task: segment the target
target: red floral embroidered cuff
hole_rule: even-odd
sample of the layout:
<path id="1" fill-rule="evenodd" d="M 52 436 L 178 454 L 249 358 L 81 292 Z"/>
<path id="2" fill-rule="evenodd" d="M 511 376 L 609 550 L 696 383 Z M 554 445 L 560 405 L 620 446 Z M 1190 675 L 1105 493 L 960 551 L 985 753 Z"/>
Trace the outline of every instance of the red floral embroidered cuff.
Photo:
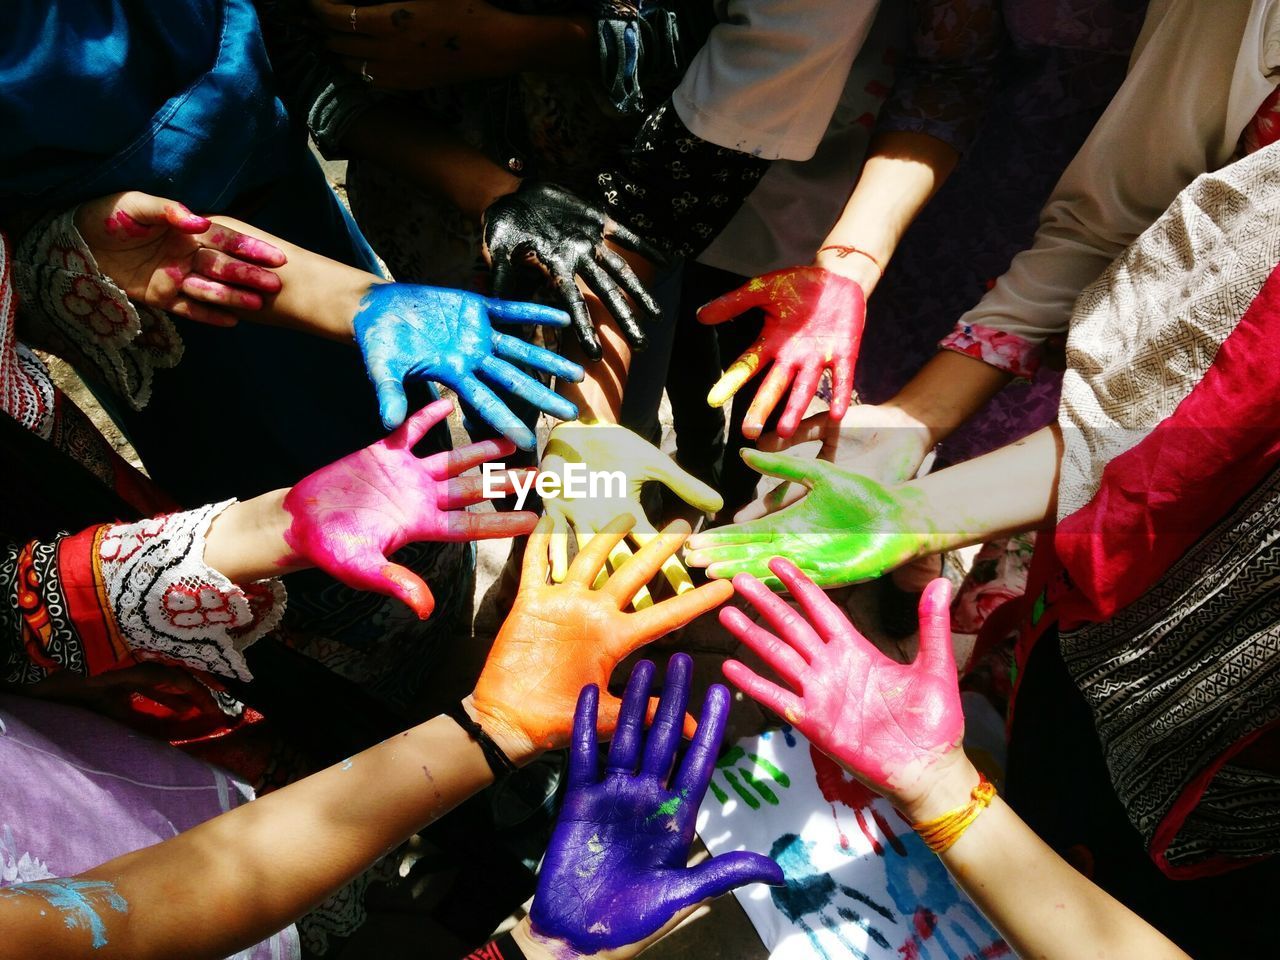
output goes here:
<path id="1" fill-rule="evenodd" d="M 949 350 L 969 356 L 1009 373 L 1019 378 L 1030 379 L 1034 377 L 1040 365 L 1042 348 L 1040 344 L 1014 334 L 979 325 L 960 323 L 955 330 L 939 343 L 940 349 Z"/>

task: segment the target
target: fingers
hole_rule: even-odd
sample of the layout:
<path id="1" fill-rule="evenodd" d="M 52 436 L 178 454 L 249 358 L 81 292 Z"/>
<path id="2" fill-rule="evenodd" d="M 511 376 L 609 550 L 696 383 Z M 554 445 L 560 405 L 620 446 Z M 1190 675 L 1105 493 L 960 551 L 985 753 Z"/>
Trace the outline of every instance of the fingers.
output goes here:
<path id="1" fill-rule="evenodd" d="M 523 561 L 520 587 L 521 591 L 546 584 L 551 570 L 551 564 L 547 553 L 551 544 L 553 522 L 551 517 L 545 515 L 537 523 L 526 545 Z"/>
<path id="2" fill-rule="evenodd" d="M 581 689 L 575 711 L 572 737 L 568 759 L 567 786 L 570 791 L 594 785 L 597 779 L 597 718 L 599 699 L 599 688 L 594 684 L 590 684 Z"/>
<path id="3" fill-rule="evenodd" d="M 785 681 L 794 687 L 800 688 L 808 666 L 803 658 L 790 646 L 752 621 L 749 617 L 736 607 L 727 606 L 720 609 L 719 618 L 722 625 L 770 666 Z"/>
<path id="4" fill-rule="evenodd" d="M 447 514 L 444 534 L 439 533 L 438 525 L 433 522 L 431 529 L 433 535 L 425 539 L 456 541 L 469 541 L 483 539 L 502 539 L 529 534 L 535 527 L 538 521 L 537 515 L 531 511 L 479 513 L 473 513 L 460 509 Z"/>
<path id="5" fill-rule="evenodd" d="M 833 420 L 838 421 L 843 418 L 851 405 L 854 386 L 854 358 L 843 353 L 836 356 L 833 363 L 832 395 L 829 412 L 829 416 Z"/>
<path id="6" fill-rule="evenodd" d="M 568 569 L 565 581 L 576 583 L 590 587 L 603 569 L 608 558 L 615 546 L 619 544 L 635 524 L 635 519 L 630 513 L 617 516 L 582 548 Z M 640 558 L 636 557 L 625 564 L 625 568 L 639 563 Z"/>
<path id="7" fill-rule="evenodd" d="M 759 882 L 782 886 L 785 882 L 781 867 L 769 857 L 749 851 L 732 851 L 713 858 L 686 870 L 663 890 L 663 898 L 669 908 L 681 909 L 708 899 L 713 899 L 744 885 Z"/>
<path id="8" fill-rule="evenodd" d="M 749 309 L 762 306 L 769 302 L 768 289 L 760 282 L 759 278 L 755 278 L 742 286 L 712 301 L 701 308 L 697 314 L 699 322 L 710 325 L 718 324 L 735 317 Z"/>
<path id="9" fill-rule="evenodd" d="M 539 381 L 524 373 L 505 361 L 493 356 L 484 356 L 480 364 L 480 371 L 490 382 L 505 389 L 515 396 L 561 420 L 571 420 L 577 417 L 577 408 L 573 403 L 555 393 Z"/>
<path id="10" fill-rule="evenodd" d="M 447 418 L 454 408 L 453 401 L 442 398 L 431 403 L 416 412 L 388 437 L 379 442 L 391 449 L 408 451 L 412 449 L 433 427 Z"/>
<path id="11" fill-rule="evenodd" d="M 397 428 L 404 421 L 408 406 L 408 402 L 403 383 L 400 377 L 396 376 L 387 358 L 380 352 L 371 352 L 366 355 L 366 364 L 369 377 L 374 384 L 379 406 L 380 418 L 385 429 L 391 430 Z"/>
<path id="12" fill-rule="evenodd" d="M 529 427 L 490 389 L 473 376 L 466 376 L 456 387 L 457 392 L 487 423 L 522 449 L 533 450 L 537 440 Z"/>
<path id="13" fill-rule="evenodd" d="M 436 479 L 453 478 L 487 462 L 511 456 L 516 448 L 512 442 L 504 438 L 475 442 L 457 449 L 432 455 L 427 459 L 434 467 L 443 459 L 444 465 L 437 476 L 433 473 Z M 509 474 L 504 474 L 503 482 L 509 482 Z"/>
<path id="14" fill-rule="evenodd" d="M 824 643 L 822 639 L 809 623 L 785 601 L 770 590 L 756 577 L 744 574 L 737 574 L 732 581 L 735 590 L 755 607 L 780 637 L 811 661 L 820 654 Z"/>
<path id="15" fill-rule="evenodd" d="M 651 243 L 645 240 L 625 226 L 609 218 L 605 225 L 604 235 L 613 242 L 637 253 L 656 264 L 664 264 L 668 262 L 668 258 L 661 250 Z"/>
<path id="16" fill-rule="evenodd" d="M 794 725 L 799 726 L 804 725 L 805 715 L 802 701 L 794 694 L 761 677 L 737 660 L 726 660 L 722 668 L 725 676 L 736 686 L 753 699 Z"/>
<path id="17" fill-rule="evenodd" d="M 252 291 L 242 290 L 192 273 L 183 278 L 180 288 L 182 293 L 194 300 L 206 303 L 217 304 L 232 309 L 256 311 L 262 309 L 263 301 L 260 295 Z"/>
<path id="18" fill-rule="evenodd" d="M 426 620 L 434 610 L 435 600 L 425 581 L 407 567 L 388 561 L 380 572 L 384 586 L 373 588 L 399 598 L 414 611 L 421 620 Z"/>
<path id="19" fill-rule="evenodd" d="M 281 289 L 282 283 L 279 274 L 269 269 L 256 265 L 209 248 L 202 247 L 196 253 L 193 259 L 193 271 L 208 278 L 267 293 L 276 293 Z"/>
<path id="20" fill-rule="evenodd" d="M 204 305 L 183 296 L 167 308 L 170 313 L 193 321 L 219 327 L 235 327 L 239 321 L 235 315 L 222 310 Z"/>
<path id="21" fill-rule="evenodd" d="M 809 358 L 801 367 L 792 385 L 787 404 L 778 423 L 777 434 L 785 439 L 791 437 L 797 429 L 804 414 L 817 392 L 823 369 L 821 361 L 815 358 Z"/>
<path id="22" fill-rule="evenodd" d="M 825 477 L 830 466 L 823 461 L 804 458 L 782 453 L 772 453 L 744 447 L 741 452 L 744 461 L 753 469 L 762 474 L 775 477 L 779 479 L 796 481 L 812 488 L 817 482 Z"/>
<path id="23" fill-rule="evenodd" d="M 944 578 L 937 578 L 929 584 L 921 596 L 918 609 L 919 623 L 919 648 L 917 662 L 924 670 L 938 677 L 953 680 L 957 677 L 951 633 L 950 612 L 951 583 Z"/>
<path id="24" fill-rule="evenodd" d="M 623 647 L 622 656 L 681 627 L 723 603 L 732 596 L 733 590 L 731 583 L 720 581 L 709 583 L 678 596 L 667 599 L 647 609 L 627 615 L 632 625 L 632 636 L 619 638 Z"/>
<path id="25" fill-rule="evenodd" d="M 553 583 L 562 583 L 567 576 L 569 567 L 568 552 L 570 525 L 561 505 L 562 501 L 557 499 L 544 504 L 545 515 L 550 519 L 553 525 L 549 538 L 550 558 L 550 572 Z"/>
<path id="26" fill-rule="evenodd" d="M 639 590 L 648 583 L 669 558 L 674 556 L 689 536 L 690 528 L 685 521 L 675 521 L 667 526 L 661 533 L 648 536 L 637 554 L 620 567 L 616 567 L 603 589 L 613 597 L 620 609 L 625 608 Z"/>
<path id="27" fill-rule="evenodd" d="M 584 371 L 581 366 L 553 352 L 526 342 L 516 337 L 506 334 L 496 333 L 493 339 L 493 351 L 495 356 L 546 371 L 560 378 L 573 382 L 581 382 L 584 377 Z"/>
<path id="28" fill-rule="evenodd" d="M 718 512 L 723 506 L 723 499 L 719 492 L 676 464 L 673 458 L 652 447 L 653 455 L 644 466 L 651 478 L 664 484 L 688 504 L 708 513 Z"/>
<path id="29" fill-rule="evenodd" d="M 564 310 L 537 303 L 503 300 L 495 298 L 487 298 L 488 311 L 493 321 L 508 323 L 524 323 L 558 327 L 564 327 L 570 325 L 570 317 Z"/>
<path id="30" fill-rule="evenodd" d="M 790 437 L 783 438 L 773 432 L 759 438 L 758 449 L 768 452 L 776 452 L 805 443 L 819 441 L 826 443 L 830 427 L 828 413 L 818 413 L 803 419 Z"/>
<path id="31" fill-rule="evenodd" d="M 195 235 L 206 231 L 213 225 L 208 218 L 194 214 L 183 204 L 173 201 L 164 201 L 163 211 L 164 217 L 171 226 L 183 233 Z"/>
<path id="32" fill-rule="evenodd" d="M 707 402 L 712 407 L 721 407 L 731 399 L 745 383 L 751 379 L 764 363 L 768 362 L 772 355 L 764 338 L 758 340 L 729 367 L 708 393 Z"/>
<path id="33" fill-rule="evenodd" d="M 664 679 L 661 698 L 648 735 L 641 768 L 643 773 L 657 778 L 660 782 L 665 783 L 673 767 L 684 724 L 684 718 L 692 672 L 692 660 L 687 654 L 677 653 L 669 659 Z"/>
<path id="34" fill-rule="evenodd" d="M 494 252 L 491 247 L 492 262 L 491 267 L 490 290 L 494 297 L 506 299 L 512 278 L 513 266 L 506 250 Z"/>
<path id="35" fill-rule="evenodd" d="M 599 245 L 595 252 L 605 267 L 632 301 L 652 320 L 659 320 L 662 315 L 661 308 L 646 285 L 639 278 L 626 260 L 605 245 Z"/>
<path id="36" fill-rule="evenodd" d="M 238 259 L 270 267 L 278 267 L 287 263 L 287 257 L 281 249 L 266 241 L 219 224 L 213 224 L 201 240 L 205 245 L 229 254 Z"/>
<path id="37" fill-rule="evenodd" d="M 785 393 L 793 375 L 793 368 L 775 364 L 759 388 L 744 418 L 742 431 L 744 436 L 754 439 L 759 437 L 763 431 L 765 423 Z"/>
<path id="38" fill-rule="evenodd" d="M 674 790 L 688 793 L 687 801 L 696 809 L 700 805 L 713 775 L 730 709 L 730 698 L 728 689 L 716 683 L 708 691 L 698 723 L 697 729 L 672 784 Z"/>
<path id="39" fill-rule="evenodd" d="M 627 332 L 628 339 L 638 339 L 638 350 L 647 345 L 647 338 L 637 321 L 630 303 L 618 288 L 614 280 L 599 264 L 592 260 L 583 259 L 578 266 L 579 275 L 587 285 L 603 303 L 609 312 Z"/>
<path id="40" fill-rule="evenodd" d="M 571 318 L 571 324 L 587 356 L 594 362 L 602 358 L 602 347 L 583 296 L 574 278 L 572 267 L 560 260 L 553 260 L 546 265 L 553 279 L 555 287 Z"/>
<path id="41" fill-rule="evenodd" d="M 792 562 L 782 557 L 776 557 L 769 561 L 769 568 L 786 587 L 789 593 L 796 598 L 821 637 L 828 640 L 851 632 L 857 634 L 856 630 L 840 608 Z"/>
<path id="42" fill-rule="evenodd" d="M 733 518 L 735 524 L 758 519 L 779 511 L 804 497 L 808 492 L 808 487 L 788 481 L 784 481 L 771 489 L 759 498 L 738 511 Z"/>
<path id="43" fill-rule="evenodd" d="M 611 742 L 607 763 L 607 773 L 635 774 L 640 753 L 644 722 L 649 700 L 649 692 L 655 672 L 655 665 L 650 660 L 640 660 L 633 669 L 624 693 L 615 731 Z"/>

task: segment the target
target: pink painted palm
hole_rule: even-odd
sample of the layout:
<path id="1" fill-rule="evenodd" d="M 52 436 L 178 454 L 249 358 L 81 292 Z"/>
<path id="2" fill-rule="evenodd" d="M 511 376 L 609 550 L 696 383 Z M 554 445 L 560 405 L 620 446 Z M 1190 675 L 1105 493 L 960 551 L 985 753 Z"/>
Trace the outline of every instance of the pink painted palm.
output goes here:
<path id="1" fill-rule="evenodd" d="M 426 583 L 414 572 L 388 558 L 403 546 L 417 541 L 455 541 L 507 537 L 531 533 L 537 518 L 532 512 L 473 514 L 465 508 L 485 499 L 481 478 L 459 476 L 471 467 L 514 453 L 514 444 L 506 440 L 488 440 L 424 458 L 415 457 L 412 448 L 454 409 L 451 400 L 439 400 L 420 410 L 387 437 L 309 475 L 293 487 L 283 503 L 293 519 L 284 539 L 301 560 L 320 568 L 351 587 L 397 596 L 425 620 L 434 608 L 434 599 Z"/>
<path id="2" fill-rule="evenodd" d="M 768 566 L 799 602 L 803 617 L 751 575 L 741 574 L 733 579 L 735 589 L 755 606 L 782 639 L 752 621 L 740 610 L 727 606 L 720 613 L 722 623 L 771 667 L 788 687 L 767 680 L 736 660 L 724 664 L 725 676 L 755 699 L 786 718 L 817 746 L 870 787 L 900 805 L 909 804 L 925 786 L 925 773 L 962 741 L 963 721 L 949 625 L 949 582 L 939 579 L 929 584 L 920 601 L 920 652 L 912 664 L 902 664 L 885 657 L 851 625 L 842 610 L 788 560 L 775 557 Z"/>
<path id="3" fill-rule="evenodd" d="M 766 318 L 758 341 L 729 367 L 707 397 L 711 406 L 721 406 L 767 363 L 774 365 L 760 386 L 744 420 L 743 435 L 754 438 L 761 435 L 764 424 L 790 385 L 790 394 L 776 431 L 784 438 L 792 435 L 817 391 L 824 370 L 830 368 L 833 376 L 830 417 L 839 421 L 851 405 L 853 374 L 865 320 L 865 296 L 856 282 L 814 265 L 774 271 L 757 278 L 704 306 L 699 313 L 701 323 L 719 324 L 752 308 L 761 308 Z"/>

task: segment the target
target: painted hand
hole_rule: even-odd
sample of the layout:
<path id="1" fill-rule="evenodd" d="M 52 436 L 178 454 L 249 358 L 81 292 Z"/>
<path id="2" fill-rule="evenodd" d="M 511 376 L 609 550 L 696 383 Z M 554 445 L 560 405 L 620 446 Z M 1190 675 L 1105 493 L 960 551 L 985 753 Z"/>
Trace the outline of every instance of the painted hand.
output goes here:
<path id="1" fill-rule="evenodd" d="M 484 382 L 504 389 L 561 420 L 577 417 L 576 407 L 515 366 L 516 362 L 574 381 L 582 380 L 583 368 L 553 353 L 492 329 L 491 322 L 563 326 L 569 321 L 564 312 L 536 304 L 507 302 L 457 290 L 396 283 L 370 285 L 353 320 L 354 333 L 377 393 L 383 425 L 390 430 L 403 422 L 408 406 L 403 382 L 408 378 L 432 379 L 451 388 L 485 420 L 524 450 L 534 448 L 534 434 Z"/>
<path id="2" fill-rule="evenodd" d="M 279 292 L 282 280 L 271 268 L 285 264 L 286 255 L 272 244 L 215 224 L 176 202 L 133 191 L 102 197 L 79 206 L 75 218 L 77 228 L 92 251 L 100 270 L 124 290 L 130 299 L 194 321 L 228 327 L 238 322 L 233 310 L 260 310 L 264 296 Z"/>
<path id="3" fill-rule="evenodd" d="M 790 385 L 790 395 L 776 430 L 784 438 L 792 435 L 817 391 L 823 371 L 829 367 L 833 374 L 833 395 L 828 417 L 839 422 L 849 408 L 853 387 L 853 375 L 865 319 L 865 297 L 856 282 L 814 265 L 780 270 L 759 277 L 702 307 L 697 317 L 704 324 L 719 324 L 755 307 L 765 311 L 764 327 L 758 341 L 731 365 L 707 396 L 709 405 L 721 407 L 762 367 L 772 361 L 773 367 L 762 383 L 744 420 L 743 434 L 751 439 L 759 437 L 766 421 Z"/>
<path id="4" fill-rule="evenodd" d="M 708 584 L 635 613 L 623 612 L 637 592 L 688 537 L 689 526 L 679 521 L 670 525 L 597 588 L 592 588 L 611 550 L 624 537 L 634 521 L 626 516 L 615 519 L 577 555 L 562 584 L 548 584 L 551 520 L 543 518 L 527 544 L 520 590 L 494 644 L 473 694 L 473 709 L 487 730 L 519 748 L 526 744 L 549 750 L 567 745 L 574 705 L 582 688 L 591 683 L 604 690 L 616 665 L 630 653 L 695 619 L 733 595 L 729 583 Z M 599 732 L 609 736 L 618 722 L 621 701 L 606 693 L 600 697 Z"/>
<path id="5" fill-rule="evenodd" d="M 642 547 L 658 534 L 645 515 L 639 498 L 646 482 L 661 482 L 690 504 L 706 512 L 715 512 L 724 505 L 719 493 L 676 465 L 671 458 L 627 428 L 614 424 L 588 424 L 569 422 L 557 425 L 550 434 L 540 471 L 561 476 L 563 485 L 573 474 L 565 468 L 579 467 L 599 478 L 599 488 L 588 496 L 547 498 L 544 503 L 545 513 L 553 520 L 552 575 L 557 582 L 565 578 L 568 567 L 568 532 L 574 530 L 580 551 L 618 515 L 629 514 L 637 519 L 629 537 Z M 663 564 L 662 573 L 678 594 L 694 587 L 682 563 L 673 553 Z M 619 540 L 609 557 L 610 569 L 617 569 L 631 557 L 631 549 Z M 647 606 L 651 601 L 647 588 L 637 594 L 637 608 Z M 605 488 L 603 474 L 622 474 Z"/>
<path id="6" fill-rule="evenodd" d="M 872 789 L 906 810 L 916 802 L 941 763 L 962 742 L 963 720 L 949 622 L 950 585 L 944 578 L 933 581 L 922 595 L 919 608 L 920 640 L 918 659 L 908 666 L 888 659 L 859 633 L 835 604 L 790 561 L 776 556 L 769 567 L 799 602 L 803 617 L 749 574 L 734 577 L 734 586 L 760 613 L 777 634 L 771 633 L 735 608 L 725 608 L 720 615 L 721 623 L 772 667 L 787 687 L 764 679 L 737 660 L 726 661 L 723 672 L 736 686 L 795 726 L 816 745 Z"/>
<path id="7" fill-rule="evenodd" d="M 724 686 L 714 685 L 708 693 L 695 736 L 677 772 L 675 762 L 693 665 L 687 654 L 677 654 L 670 659 L 659 706 L 646 743 L 642 731 L 655 666 L 649 661 L 638 662 L 629 680 L 603 777 L 598 774 L 597 737 L 598 686 L 584 687 L 577 704 L 564 805 L 541 870 L 531 915 L 534 936 L 561 941 L 580 956 L 620 948 L 650 939 L 687 908 L 749 883 L 783 883 L 782 871 L 773 860 L 752 852 L 731 852 L 693 867 L 686 867 L 698 809 L 707 790 L 729 712 L 730 697 Z"/>
<path id="8" fill-rule="evenodd" d="M 412 571 L 387 559 L 400 547 L 416 541 L 454 541 L 510 537 L 530 532 L 537 520 L 532 512 L 473 514 L 464 509 L 485 499 L 480 477 L 462 477 L 461 473 L 487 460 L 512 454 L 514 447 L 508 440 L 490 440 L 420 459 L 411 451 L 431 427 L 444 420 L 454 406 L 450 400 L 439 400 L 417 412 L 389 436 L 307 476 L 290 490 L 283 505 L 293 519 L 284 539 L 302 562 L 321 568 L 348 586 L 399 597 L 424 620 L 432 612 L 435 602 L 426 583 Z"/>
<path id="9" fill-rule="evenodd" d="M 875 578 L 916 557 L 936 552 L 937 536 L 924 514 L 922 495 L 909 486 L 888 487 L 821 461 L 803 460 L 786 455 L 743 450 L 745 462 L 763 474 L 801 483 L 810 489 L 807 495 L 793 504 L 761 518 L 701 532 L 691 540 L 686 560 L 691 566 L 706 567 L 710 577 L 729 578 L 741 572 L 754 574 L 776 589 L 780 582 L 769 574 L 769 560 L 783 552 L 797 562 L 802 571 L 825 589 Z"/>
<path id="10" fill-rule="evenodd" d="M 604 211 L 556 184 L 527 181 L 515 192 L 493 202 L 484 214 L 484 238 L 493 266 L 492 292 L 502 297 L 511 280 L 511 269 L 533 256 L 549 274 L 572 317 L 572 324 L 588 357 L 598 361 L 603 351 L 574 276 L 580 277 L 608 308 L 635 349 L 643 349 L 648 341 L 636 317 L 636 308 L 647 321 L 660 319 L 661 308 L 624 259 L 605 244 L 607 238 L 656 262 L 664 262 L 663 254 L 628 229 L 610 219 Z"/>
<path id="11" fill-rule="evenodd" d="M 839 422 L 822 413 L 805 418 L 789 438 L 770 433 L 760 438 L 759 449 L 768 452 L 787 451 L 805 443 L 820 442 L 816 457 L 883 484 L 898 484 L 913 478 L 930 449 L 931 441 L 928 429 L 897 407 L 889 405 L 855 404 Z M 808 489 L 802 485 L 784 481 L 738 512 L 734 520 L 743 521 L 760 517 L 789 505 L 804 496 Z"/>

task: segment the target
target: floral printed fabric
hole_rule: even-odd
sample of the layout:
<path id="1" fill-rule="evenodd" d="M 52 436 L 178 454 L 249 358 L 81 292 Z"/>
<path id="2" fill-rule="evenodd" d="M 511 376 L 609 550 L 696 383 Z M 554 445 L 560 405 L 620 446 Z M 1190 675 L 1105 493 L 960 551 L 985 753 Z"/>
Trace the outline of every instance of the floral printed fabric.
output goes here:
<path id="1" fill-rule="evenodd" d="M 203 562 L 205 538 L 210 524 L 232 501 L 125 525 L 105 525 L 48 542 L 10 543 L 0 555 L 0 591 L 6 601 L 0 607 L 0 681 L 31 685 L 60 670 L 90 676 L 145 660 L 158 660 L 229 677 L 251 680 L 242 651 L 277 625 L 285 609 L 284 586 L 273 580 L 238 587 Z"/>
<path id="2" fill-rule="evenodd" d="M 81 371 L 100 380 L 127 401 L 134 410 L 141 410 L 150 398 L 154 369 L 174 367 L 182 357 L 182 343 L 168 315 L 151 307 L 135 305 L 116 284 L 100 272 L 93 255 L 74 224 L 74 209 L 42 221 L 25 235 L 19 245 L 14 277 L 19 294 L 24 340 L 66 358 Z"/>
<path id="3" fill-rule="evenodd" d="M 960 323 L 953 332 L 939 343 L 939 347 L 973 357 L 1019 378 L 1030 379 L 1034 377 L 1040 365 L 1041 346 L 1014 334 L 979 325 Z"/>

